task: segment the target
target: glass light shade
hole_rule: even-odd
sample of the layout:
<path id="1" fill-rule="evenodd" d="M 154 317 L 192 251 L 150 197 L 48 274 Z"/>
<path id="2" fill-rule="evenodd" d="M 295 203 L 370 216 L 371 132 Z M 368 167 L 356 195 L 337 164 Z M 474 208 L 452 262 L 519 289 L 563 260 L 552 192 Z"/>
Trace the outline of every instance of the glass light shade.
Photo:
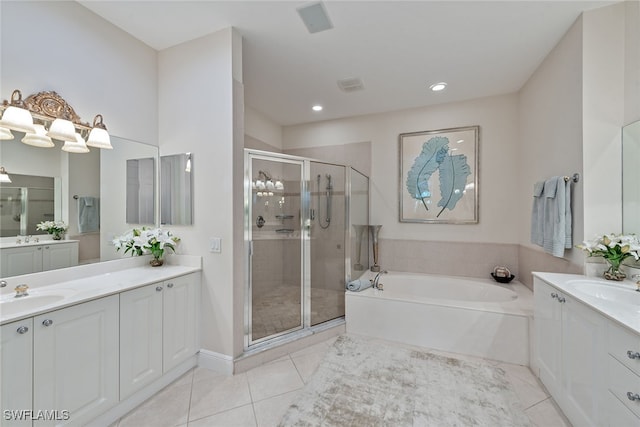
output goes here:
<path id="1" fill-rule="evenodd" d="M 10 105 L 3 114 L 2 119 L 0 119 L 0 126 L 9 129 L 18 131 L 31 133 L 35 132 L 32 115 L 28 110 Z"/>
<path id="2" fill-rule="evenodd" d="M 76 131 L 74 126 L 72 122 L 65 119 L 57 118 L 52 123 L 47 134 L 51 138 L 56 139 L 64 141 L 76 141 Z"/>
<path id="3" fill-rule="evenodd" d="M 47 132 L 43 125 L 38 124 L 34 125 L 36 133 L 28 133 L 22 138 L 21 142 L 32 146 L 44 148 L 50 148 L 55 146 L 52 140 L 46 134 Z"/>
<path id="4" fill-rule="evenodd" d="M 86 143 L 87 146 L 104 149 L 113 149 L 113 148 L 110 142 L 110 137 L 107 131 L 98 127 L 94 127 L 91 131 L 87 140 Z"/>
<path id="5" fill-rule="evenodd" d="M 4 168 L 5 167 L 0 167 L 0 182 L 5 183 L 10 183 L 12 182 L 8 174 Z"/>
<path id="6" fill-rule="evenodd" d="M 279 190 L 283 190 L 284 188 L 284 186 L 282 182 L 283 181 L 277 180 L 275 184 L 275 189 Z"/>
<path id="7" fill-rule="evenodd" d="M 10 140 L 14 139 L 14 136 L 10 130 L 4 127 L 0 127 L 0 140 Z"/>
<path id="8" fill-rule="evenodd" d="M 84 140 L 79 133 L 75 133 L 75 141 L 66 141 L 61 150 L 66 151 L 72 153 L 87 153 L 91 150 L 88 149 Z"/>

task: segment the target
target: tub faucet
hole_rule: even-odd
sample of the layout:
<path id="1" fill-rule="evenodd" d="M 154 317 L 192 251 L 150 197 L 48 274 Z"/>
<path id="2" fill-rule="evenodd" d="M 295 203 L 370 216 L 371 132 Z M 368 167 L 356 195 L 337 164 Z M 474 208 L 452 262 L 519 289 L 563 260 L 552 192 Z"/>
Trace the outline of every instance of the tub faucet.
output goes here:
<path id="1" fill-rule="evenodd" d="M 382 271 L 378 272 L 372 281 L 372 285 L 375 289 L 379 290 L 383 290 L 383 284 L 379 283 L 380 277 L 383 274 L 385 274 L 389 272 L 385 270 Z"/>

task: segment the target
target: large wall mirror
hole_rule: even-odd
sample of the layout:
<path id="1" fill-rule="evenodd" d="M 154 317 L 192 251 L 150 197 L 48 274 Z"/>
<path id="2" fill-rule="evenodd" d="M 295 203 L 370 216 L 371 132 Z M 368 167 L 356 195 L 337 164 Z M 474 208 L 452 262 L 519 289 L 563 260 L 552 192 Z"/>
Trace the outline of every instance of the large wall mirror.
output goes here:
<path id="1" fill-rule="evenodd" d="M 160 196 L 161 197 L 160 204 L 161 224 L 166 225 L 191 225 L 193 221 L 192 215 L 193 197 L 192 193 L 193 159 L 193 153 L 183 153 L 174 155 L 160 156 L 160 172 L 161 180 L 160 187 L 161 191 Z"/>
<path id="2" fill-rule="evenodd" d="M 623 232 L 627 234 L 631 233 L 640 234 L 640 128 L 640 120 L 623 127 L 622 137 L 622 161 L 623 165 L 622 170 L 623 214 Z"/>
<path id="3" fill-rule="evenodd" d="M 52 148 L 33 147 L 20 142 L 25 134 L 14 132 L 15 139 L 0 141 L 1 157 L 1 166 L 5 168 L 12 180 L 6 189 L 2 186 L 2 211 L 1 215 L 2 239 L 11 239 L 18 235 L 45 233 L 33 229 L 27 220 L 23 228 L 21 221 L 14 219 L 29 212 L 40 212 L 42 218 L 38 220 L 64 220 L 69 226 L 66 239 L 79 240 L 79 263 L 83 264 L 119 258 L 121 254 L 117 253 L 111 243 L 114 236 L 121 234 L 136 224 L 128 224 L 126 220 L 126 191 L 127 161 L 131 159 L 151 159 L 157 172 L 158 147 L 118 137 L 112 136 L 113 150 L 92 149 L 88 154 L 72 154 L 61 151 L 59 142 Z M 98 200 L 100 208 L 99 229 L 94 231 L 80 232 L 80 201 Z M 54 183 L 53 209 L 39 201 L 42 192 L 30 188 L 42 188 L 44 181 L 50 182 Z M 143 225 L 157 225 L 158 191 L 155 184 L 145 189 L 153 200 L 152 218 Z M 18 193 L 22 196 L 26 187 L 28 197 L 15 201 Z M 3 201 L 11 197 L 12 205 Z M 12 226 L 4 227 L 10 221 Z M 15 188 L 8 190 L 12 183 Z"/>

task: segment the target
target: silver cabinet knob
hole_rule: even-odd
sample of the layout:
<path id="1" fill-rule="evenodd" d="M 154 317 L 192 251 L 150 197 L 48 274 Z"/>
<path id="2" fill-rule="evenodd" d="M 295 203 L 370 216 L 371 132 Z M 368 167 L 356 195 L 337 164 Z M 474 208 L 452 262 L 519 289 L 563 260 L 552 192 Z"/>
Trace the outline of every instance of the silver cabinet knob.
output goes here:
<path id="1" fill-rule="evenodd" d="M 17 333 L 20 334 L 24 334 L 28 332 L 29 328 L 25 326 L 21 326 L 17 329 Z"/>
<path id="2" fill-rule="evenodd" d="M 640 401 L 640 396 L 638 393 L 628 392 L 627 391 L 627 396 L 629 400 L 634 401 Z"/>
<path id="3" fill-rule="evenodd" d="M 563 303 L 567 302 L 566 301 L 566 299 L 564 297 L 560 296 L 557 297 L 558 302 Z"/>
<path id="4" fill-rule="evenodd" d="M 156 292 L 157 291 L 159 292 L 163 290 L 162 286 L 157 286 L 156 288 Z"/>
<path id="5" fill-rule="evenodd" d="M 640 352 L 635 351 L 635 352 L 631 350 L 628 350 L 627 353 L 628 358 L 633 359 L 640 359 Z"/>
<path id="6" fill-rule="evenodd" d="M 52 325 L 53 324 L 53 320 L 49 319 L 45 319 L 42 323 L 43 325 L 47 327 Z"/>
<path id="7" fill-rule="evenodd" d="M 552 298 L 552 299 L 556 299 L 558 298 L 558 294 L 554 292 L 550 294 Z"/>
<path id="8" fill-rule="evenodd" d="M 8 282 L 4 280 L 0 280 L 0 287 L 6 287 L 8 283 L 6 283 Z"/>
<path id="9" fill-rule="evenodd" d="M 40 246 L 36 248 L 38 249 L 36 250 L 42 250 L 42 247 Z"/>
<path id="10" fill-rule="evenodd" d="M 49 246 L 45 246 L 45 249 L 50 249 L 50 247 Z"/>
<path id="11" fill-rule="evenodd" d="M 169 288 L 173 288 L 174 284 L 172 283 L 168 283 L 167 286 Z"/>

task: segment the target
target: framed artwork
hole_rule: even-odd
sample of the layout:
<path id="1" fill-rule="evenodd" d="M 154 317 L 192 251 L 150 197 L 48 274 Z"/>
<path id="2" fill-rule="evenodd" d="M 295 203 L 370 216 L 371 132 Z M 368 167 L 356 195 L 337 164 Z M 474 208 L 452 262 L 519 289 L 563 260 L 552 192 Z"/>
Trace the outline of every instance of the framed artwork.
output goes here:
<path id="1" fill-rule="evenodd" d="M 400 222 L 465 224 L 478 223 L 478 158 L 479 126 L 408 133 L 399 134 L 399 218 Z"/>

